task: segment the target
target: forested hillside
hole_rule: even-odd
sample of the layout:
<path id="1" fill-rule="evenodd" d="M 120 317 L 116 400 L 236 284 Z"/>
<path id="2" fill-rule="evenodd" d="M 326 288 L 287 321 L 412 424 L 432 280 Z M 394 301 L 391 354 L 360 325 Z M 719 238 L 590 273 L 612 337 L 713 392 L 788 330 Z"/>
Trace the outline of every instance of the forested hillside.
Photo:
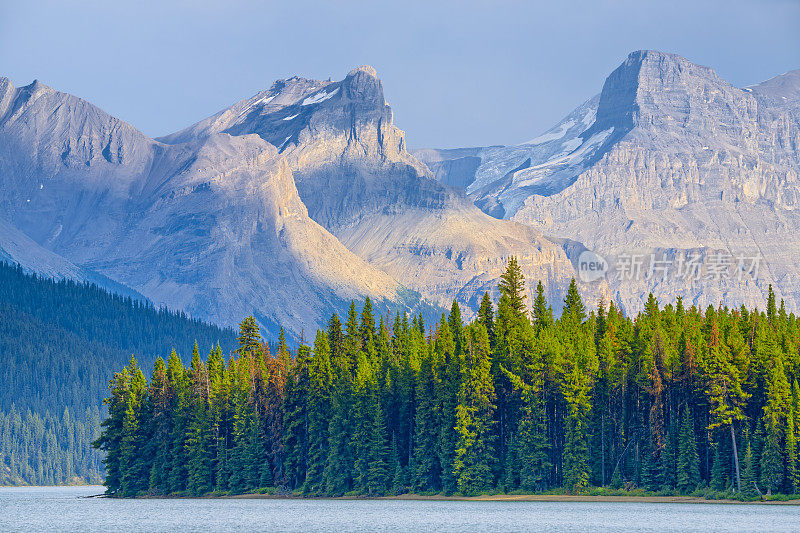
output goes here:
<path id="1" fill-rule="evenodd" d="M 196 351 L 188 368 L 175 356 L 157 360 L 149 382 L 135 360 L 115 375 L 108 404 L 110 414 L 97 445 L 105 451 L 107 493 L 119 496 L 294 490 L 306 495 L 389 494 L 412 491 L 472 494 L 488 491 L 586 491 L 592 486 L 644 489 L 682 495 L 698 490 L 753 497 L 757 492 L 798 493 L 797 417 L 800 413 L 798 323 L 771 294 L 767 311 L 719 308 L 685 308 L 681 300 L 663 307 L 651 296 L 643 313 L 625 318 L 612 303 L 600 303 L 598 312 L 587 315 L 574 281 L 565 297 L 563 316 L 555 320 L 540 283 L 529 314 L 520 269 L 512 258 L 501 281 L 497 305 L 486 295 L 475 322 L 463 324 L 457 304 L 438 324 L 425 325 L 421 319 L 375 317 L 368 299 L 359 316 L 353 304 L 343 324 L 335 314 L 310 346 L 301 346 L 293 358 L 283 342 L 274 354 L 263 344 L 253 318 L 242 322 L 237 355 L 227 361 L 219 350 L 212 350 L 205 363 Z"/>
<path id="2" fill-rule="evenodd" d="M 0 263 L 0 381 L 3 385 L 0 389 L 0 484 L 32 483 L 61 483 L 80 477 L 88 480 L 99 479 L 100 456 L 89 445 L 99 431 L 102 400 L 107 394 L 109 377 L 134 354 L 147 366 L 152 365 L 156 355 L 174 350 L 188 357 L 194 343 L 209 348 L 219 343 L 223 350 L 230 350 L 236 342 L 234 332 L 188 318 L 183 314 L 154 308 L 151 304 L 111 294 L 93 285 L 47 279 L 24 273 L 20 267 Z"/>

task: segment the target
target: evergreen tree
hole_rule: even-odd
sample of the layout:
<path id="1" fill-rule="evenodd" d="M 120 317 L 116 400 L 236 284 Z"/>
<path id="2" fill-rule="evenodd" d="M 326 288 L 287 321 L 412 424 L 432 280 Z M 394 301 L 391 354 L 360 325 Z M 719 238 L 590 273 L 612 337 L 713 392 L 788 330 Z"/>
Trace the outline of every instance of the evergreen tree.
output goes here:
<path id="1" fill-rule="evenodd" d="M 305 479 L 305 492 L 312 494 L 321 494 L 325 491 L 324 468 L 329 452 L 329 417 L 331 406 L 331 397 L 332 375 L 328 337 L 323 331 L 318 331 L 314 344 L 313 356 L 309 363 L 308 416 L 308 444 L 307 471 Z"/>
<path id="2" fill-rule="evenodd" d="M 584 322 L 586 315 L 574 278 L 565 296 L 564 309 L 560 322 L 563 331 L 561 340 L 564 351 L 562 373 L 562 393 L 567 406 L 567 413 L 565 418 L 566 430 L 563 454 L 563 479 L 565 488 L 572 493 L 582 492 L 588 487 L 589 475 L 588 423 L 591 406 L 590 393 L 592 386 L 592 377 L 596 372 L 599 364 L 596 353 L 593 335 Z"/>
<path id="3" fill-rule="evenodd" d="M 501 296 L 508 296 L 510 307 L 517 316 L 521 316 L 525 315 L 527 311 L 525 301 L 527 297 L 525 290 L 525 281 L 520 267 L 515 256 L 511 256 L 509 260 L 506 269 L 502 275 L 498 286 Z"/>
<path id="4" fill-rule="evenodd" d="M 572 277 L 564 302 L 562 317 L 566 318 L 574 322 L 581 323 L 586 319 L 586 312 L 578 290 L 576 280 Z"/>
<path id="5" fill-rule="evenodd" d="M 440 372 L 442 368 L 439 357 L 443 355 L 441 341 L 423 355 L 416 388 L 417 407 L 415 416 L 414 463 L 415 467 L 414 476 L 414 488 L 419 491 L 435 491 L 441 489 L 441 465 L 438 452 L 439 440 L 439 433 L 438 428 L 441 409 L 441 379 Z M 442 335 L 442 329 L 447 328 L 446 322 L 443 316 L 437 336 Z"/>
<path id="6" fill-rule="evenodd" d="M 677 489 L 683 493 L 690 493 L 697 487 L 700 482 L 699 459 L 693 421 L 688 406 L 684 410 L 684 414 L 679 435 L 679 439 L 677 465 Z"/>
<path id="7" fill-rule="evenodd" d="M 456 411 L 456 432 L 458 436 L 453 467 L 458 489 L 463 494 L 473 494 L 492 488 L 494 459 L 492 452 L 494 437 L 493 428 L 494 422 L 493 418 L 495 395 L 490 371 L 491 367 L 488 336 L 484 326 L 478 324 L 468 327 L 466 358 Z"/>
<path id="8" fill-rule="evenodd" d="M 744 463 L 744 469 L 742 473 L 742 495 L 749 497 L 757 496 L 757 482 L 756 463 L 750 442 L 748 442 L 743 463 Z"/>
<path id="9" fill-rule="evenodd" d="M 187 467 L 187 488 L 193 495 L 201 495 L 210 491 L 214 487 L 212 461 L 212 454 L 213 438 L 211 434 L 210 413 L 210 384 L 205 366 L 200 359 L 198 350 L 195 344 L 189 377 L 190 384 L 189 395 L 189 419 L 186 440 L 186 455 L 189 459 Z"/>
<path id="10" fill-rule="evenodd" d="M 390 451 L 383 412 L 375 392 L 369 395 L 370 430 L 367 453 L 368 460 L 366 485 L 367 493 L 371 495 L 381 495 L 385 493 L 392 478 L 389 468 L 390 462 Z"/>
<path id="11" fill-rule="evenodd" d="M 260 348 L 262 343 L 260 329 L 254 317 L 250 316 L 244 319 L 240 325 L 240 330 L 238 338 L 239 346 L 238 352 L 242 355 L 248 353 L 254 353 Z"/>
<path id="12" fill-rule="evenodd" d="M 719 330 L 716 321 L 712 317 L 709 330 L 708 347 L 708 354 L 705 360 L 706 371 L 708 384 L 707 393 L 711 407 L 711 415 L 712 419 L 709 430 L 727 426 L 730 432 L 737 487 L 741 491 L 740 472 L 735 432 L 734 423 L 745 418 L 742 408 L 748 397 L 742 386 L 742 378 L 739 369 L 733 360 L 728 347 L 721 343 Z"/>
<path id="13" fill-rule="evenodd" d="M 309 453 L 309 392 L 311 385 L 310 380 L 309 361 L 311 357 L 309 347 L 301 346 L 298 350 L 297 361 L 287 377 L 285 391 L 285 414 L 283 422 L 283 445 L 285 452 L 283 466 L 291 488 L 295 489 L 305 484 L 308 468 L 307 461 Z"/>
<path id="14" fill-rule="evenodd" d="M 566 419 L 566 438 L 563 455 L 564 471 L 564 485 L 571 493 L 579 493 L 588 487 L 589 474 L 588 463 L 588 447 L 585 424 L 589 406 L 589 400 L 585 377 L 578 366 L 574 366 L 566 384 L 565 395 L 568 405 L 568 415 Z"/>
<path id="15" fill-rule="evenodd" d="M 766 436 L 761 456 L 760 481 L 762 488 L 770 493 L 779 492 L 783 484 L 784 465 L 780 442 L 779 428 L 768 425 L 765 432 Z"/>
<path id="16" fill-rule="evenodd" d="M 169 492 L 168 477 L 170 465 L 170 453 L 171 417 L 170 410 L 172 397 L 167 376 L 167 369 L 163 359 L 159 357 L 155 362 L 150 387 L 150 406 L 152 410 L 151 422 L 152 426 L 152 438 L 150 446 L 153 457 L 153 463 L 150 473 L 149 490 L 158 494 L 164 494 Z"/>
<path id="17" fill-rule="evenodd" d="M 142 404 L 147 401 L 146 396 L 146 380 L 138 365 L 136 360 L 133 356 L 127 369 L 129 375 L 128 388 L 125 400 L 120 443 L 121 450 L 120 459 L 120 491 L 125 496 L 133 496 L 149 487 L 149 471 L 145 446 L 147 441 L 147 435 L 146 431 L 148 420 L 143 417 Z"/>
<path id="18" fill-rule="evenodd" d="M 488 292 L 484 292 L 478 312 L 478 321 L 487 329 L 487 333 L 490 341 L 490 346 L 494 348 L 494 312 L 492 302 Z"/>
<path id="19" fill-rule="evenodd" d="M 533 306 L 533 319 L 536 332 L 539 333 L 546 327 L 553 324 L 553 318 L 552 309 L 548 306 L 546 298 L 544 294 L 544 288 L 540 280 L 537 284 L 536 295 Z"/>
<path id="20" fill-rule="evenodd" d="M 187 380 L 186 371 L 178 355 L 173 350 L 167 362 L 167 377 L 169 384 L 169 388 L 172 392 L 172 404 L 170 408 L 172 419 L 170 441 L 169 489 L 168 493 L 176 493 L 185 490 L 187 466 L 185 443 L 187 432 L 187 424 L 190 406 L 187 390 Z"/>
<path id="21" fill-rule="evenodd" d="M 547 438 L 546 416 L 544 403 L 540 370 L 542 360 L 534 359 L 529 362 L 527 370 L 533 382 L 527 383 L 520 377 L 506 370 L 508 376 L 516 389 L 521 392 L 524 403 L 514 442 L 514 454 L 515 462 L 514 469 L 518 471 L 519 485 L 525 491 L 538 491 L 546 489 L 548 476 L 551 466 L 548 455 L 549 445 Z"/>
<path id="22" fill-rule="evenodd" d="M 462 336 L 460 318 L 452 313 L 446 323 L 443 317 L 435 346 L 441 362 L 443 379 L 439 386 L 438 395 L 441 408 L 439 422 L 438 451 L 442 481 L 442 488 L 445 493 L 451 494 L 457 490 L 457 480 L 454 463 L 458 436 L 456 432 L 456 410 L 458 403 L 458 397 L 462 382 L 463 353 L 460 348 L 462 344 L 456 344 L 455 339 Z M 452 326 L 458 328 L 453 336 Z M 458 309 L 454 303 L 454 308 L 457 313 Z"/>
<path id="23" fill-rule="evenodd" d="M 798 461 L 795 422 L 793 410 L 788 412 L 787 419 L 787 425 L 785 431 L 785 447 L 784 451 L 785 463 L 785 484 L 783 492 L 790 494 L 796 494 L 800 493 L 800 477 L 798 471 Z"/>
<path id="24" fill-rule="evenodd" d="M 776 306 L 776 297 L 771 284 L 769 286 L 768 292 L 767 313 L 767 317 L 770 323 L 774 322 L 777 315 Z"/>
<path id="25" fill-rule="evenodd" d="M 711 472 L 710 487 L 717 491 L 723 491 L 726 487 L 725 464 L 723 460 L 721 451 L 722 447 L 720 443 L 718 441 L 712 445 L 714 454 Z"/>
<path id="26" fill-rule="evenodd" d="M 122 477 L 124 470 L 122 462 L 122 442 L 124 431 L 123 425 L 128 405 L 130 374 L 126 367 L 120 372 L 115 374 L 109 385 L 110 395 L 104 402 L 108 409 L 109 415 L 102 423 L 103 432 L 99 438 L 94 441 L 93 446 L 106 452 L 106 456 L 103 461 L 106 473 L 105 483 L 107 495 L 118 495 L 122 489 Z"/>

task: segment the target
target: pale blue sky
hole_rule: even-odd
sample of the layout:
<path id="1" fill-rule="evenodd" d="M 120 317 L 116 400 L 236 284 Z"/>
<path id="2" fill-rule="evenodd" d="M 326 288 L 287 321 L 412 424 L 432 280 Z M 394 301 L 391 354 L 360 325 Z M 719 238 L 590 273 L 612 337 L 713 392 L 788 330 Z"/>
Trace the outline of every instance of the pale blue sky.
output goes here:
<path id="1" fill-rule="evenodd" d="M 270 85 L 274 79 L 296 75 L 324 79 L 340 79 L 354 66 L 371 63 L 379 72 L 397 124 L 406 131 L 409 147 L 447 147 L 518 143 L 536 136 L 600 89 L 604 79 L 632 50 L 646 48 L 675 52 L 716 69 L 721 76 L 742 87 L 800 67 L 800 1 L 612 0 L 531 2 L 505 1 L 349 1 L 313 2 L 300 0 L 270 1 L 64 1 L 0 0 L 0 74 L 23 86 L 36 78 L 58 89 L 79 95 L 155 137 L 182 128 Z"/>

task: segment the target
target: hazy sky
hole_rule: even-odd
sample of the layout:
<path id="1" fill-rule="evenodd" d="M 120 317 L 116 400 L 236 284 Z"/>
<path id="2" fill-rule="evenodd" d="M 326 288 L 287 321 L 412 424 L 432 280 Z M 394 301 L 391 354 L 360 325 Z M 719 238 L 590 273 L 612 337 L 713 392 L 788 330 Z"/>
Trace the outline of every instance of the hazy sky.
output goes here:
<path id="1" fill-rule="evenodd" d="M 716 69 L 722 77 L 742 87 L 800 67 L 800 0 L 735 1 L 553 0 L 548 2 L 476 1 L 283 1 L 79 1 L 0 0 L 0 76 L 8 76 L 18 87 L 35 79 L 86 99 L 155 137 L 177 130 L 271 85 L 273 79 L 295 75 L 323 79 L 342 79 L 352 67 L 371 63 L 380 75 L 397 124 L 406 131 L 409 147 L 447 147 L 518 143 L 537 136 L 586 99 L 599 92 L 605 77 L 633 50 L 646 48 L 675 52 Z"/>

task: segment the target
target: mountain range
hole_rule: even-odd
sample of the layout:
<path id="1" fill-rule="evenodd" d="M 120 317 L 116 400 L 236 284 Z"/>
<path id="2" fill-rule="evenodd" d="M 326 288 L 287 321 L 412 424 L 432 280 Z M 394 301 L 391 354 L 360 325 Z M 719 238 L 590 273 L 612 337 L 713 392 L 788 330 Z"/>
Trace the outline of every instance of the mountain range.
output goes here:
<path id="1" fill-rule="evenodd" d="M 308 336 L 334 312 L 344 313 L 350 301 L 370 297 L 380 312 L 416 311 L 432 318 L 457 299 L 467 317 L 476 311 L 483 291 L 493 291 L 509 257 L 517 256 L 530 286 L 541 279 L 556 310 L 568 280 L 581 274 L 583 252 L 592 251 L 613 266 L 633 256 L 677 258 L 690 253 L 707 262 L 720 256 L 760 258 L 758 275 L 627 278 L 610 270 L 598 281 L 580 284 L 587 300 L 614 299 L 629 313 L 639 309 L 651 290 L 659 299 L 680 296 L 695 304 L 763 305 L 768 283 L 796 311 L 800 293 L 793 257 L 799 257 L 797 201 L 800 160 L 800 70 L 739 90 L 710 70 L 675 55 L 641 50 L 630 55 L 607 79 L 601 91 L 544 134 L 520 146 L 408 151 L 404 133 L 396 127 L 375 69 L 357 67 L 339 82 L 290 77 L 179 132 L 155 139 L 77 97 L 57 91 L 37 81 L 19 89 L 0 77 L 0 256 L 47 275 L 93 281 L 115 290 L 125 290 L 198 318 L 230 326 L 252 313 L 271 336 L 283 325 L 292 337 Z"/>
<path id="2" fill-rule="evenodd" d="M 681 296 L 686 304 L 764 306 L 769 283 L 790 310 L 798 310 L 800 288 L 796 260 L 800 255 L 800 182 L 800 69 L 789 72 L 754 86 L 739 89 L 721 78 L 713 70 L 676 55 L 653 51 L 636 51 L 607 78 L 599 95 L 586 101 L 544 134 L 520 145 L 414 152 L 431 168 L 439 181 L 461 188 L 483 210 L 495 217 L 517 221 L 572 243 L 570 255 L 577 266 L 578 254 L 588 249 L 619 269 L 607 277 L 611 297 L 630 312 L 640 308 L 649 291 L 667 302 Z M 702 269 L 684 269 L 691 258 Z M 629 267 L 638 262 L 642 266 L 639 277 Z M 724 276 L 717 265 L 727 268 Z"/>

